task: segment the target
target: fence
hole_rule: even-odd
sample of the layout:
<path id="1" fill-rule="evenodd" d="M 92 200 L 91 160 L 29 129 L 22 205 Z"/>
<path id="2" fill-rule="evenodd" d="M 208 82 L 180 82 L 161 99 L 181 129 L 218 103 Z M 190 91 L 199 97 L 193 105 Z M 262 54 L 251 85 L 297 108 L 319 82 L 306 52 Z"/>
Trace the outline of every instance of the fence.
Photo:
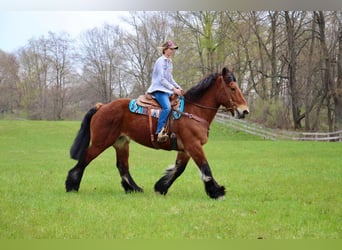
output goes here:
<path id="1" fill-rule="evenodd" d="M 254 123 L 249 122 L 240 119 L 236 119 L 231 116 L 221 113 L 217 113 L 215 119 L 216 121 L 226 125 L 227 126 L 237 130 L 243 131 L 247 133 L 262 137 L 265 139 L 276 140 L 291 140 L 314 141 L 337 141 L 342 142 L 342 130 L 334 132 L 325 133 L 319 132 L 298 132 L 288 131 L 273 129 L 266 128 Z"/>

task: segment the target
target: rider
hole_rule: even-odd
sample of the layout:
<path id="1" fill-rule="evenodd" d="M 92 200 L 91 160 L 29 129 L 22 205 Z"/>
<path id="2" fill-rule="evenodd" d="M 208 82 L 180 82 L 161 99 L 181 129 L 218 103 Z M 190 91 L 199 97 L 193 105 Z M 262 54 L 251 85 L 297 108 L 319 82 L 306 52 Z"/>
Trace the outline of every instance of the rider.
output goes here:
<path id="1" fill-rule="evenodd" d="M 169 115 L 171 111 L 171 106 L 169 98 L 173 93 L 179 96 L 183 95 L 182 94 L 182 89 L 179 85 L 173 78 L 172 73 L 173 66 L 171 58 L 178 46 L 175 45 L 173 41 L 166 41 L 162 46 L 162 54 L 155 63 L 152 75 L 152 83 L 146 92 L 153 95 L 160 105 L 162 110 L 161 110 L 156 131 L 157 137 L 157 141 L 161 142 L 166 141 L 168 137 L 166 133 L 165 126 Z"/>

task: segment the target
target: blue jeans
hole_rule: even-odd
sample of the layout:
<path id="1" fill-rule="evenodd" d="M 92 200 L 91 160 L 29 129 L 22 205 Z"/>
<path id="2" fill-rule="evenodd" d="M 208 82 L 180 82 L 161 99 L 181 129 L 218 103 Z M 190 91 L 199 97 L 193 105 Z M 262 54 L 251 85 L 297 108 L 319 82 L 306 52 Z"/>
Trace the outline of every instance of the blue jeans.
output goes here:
<path id="1" fill-rule="evenodd" d="M 161 131 L 163 127 L 165 127 L 166 122 L 171 111 L 171 106 L 170 101 L 169 99 L 170 95 L 171 94 L 159 91 L 157 91 L 152 93 L 160 105 L 162 109 L 159 116 L 157 128 L 156 133 L 157 134 Z"/>

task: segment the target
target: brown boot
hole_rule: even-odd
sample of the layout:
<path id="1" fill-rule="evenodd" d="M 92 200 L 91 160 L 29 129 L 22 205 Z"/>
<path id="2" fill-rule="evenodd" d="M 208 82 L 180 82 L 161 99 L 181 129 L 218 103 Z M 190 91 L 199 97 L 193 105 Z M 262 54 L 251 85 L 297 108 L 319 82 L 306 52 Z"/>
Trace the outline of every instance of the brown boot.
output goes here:
<path id="1" fill-rule="evenodd" d="M 168 136 L 164 127 L 158 134 L 157 137 L 157 141 L 159 142 L 163 142 L 167 141 L 169 137 Z"/>

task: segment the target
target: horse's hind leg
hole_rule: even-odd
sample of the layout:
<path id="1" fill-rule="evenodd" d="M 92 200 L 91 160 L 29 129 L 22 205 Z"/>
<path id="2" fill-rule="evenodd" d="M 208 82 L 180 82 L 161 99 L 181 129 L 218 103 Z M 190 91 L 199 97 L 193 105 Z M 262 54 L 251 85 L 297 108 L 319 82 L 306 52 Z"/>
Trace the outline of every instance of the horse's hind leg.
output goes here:
<path id="1" fill-rule="evenodd" d="M 168 190 L 175 180 L 183 173 L 190 158 L 190 157 L 187 153 L 183 152 L 178 152 L 178 153 L 175 165 L 171 167 L 166 170 L 164 176 L 161 177 L 156 183 L 154 187 L 155 191 L 156 192 L 165 195 L 167 194 Z"/>
<path id="2" fill-rule="evenodd" d="M 67 192 L 74 191 L 78 191 L 79 189 L 80 184 L 84 171 L 85 168 L 87 164 L 85 164 L 84 160 L 79 160 L 77 164 L 71 169 L 69 170 L 65 183 L 65 187 Z"/>
<path id="3" fill-rule="evenodd" d="M 130 174 L 129 169 L 128 156 L 129 158 L 129 138 L 125 137 L 126 136 L 122 136 L 117 139 L 117 140 L 114 145 L 113 145 L 116 151 L 116 157 L 117 161 L 116 164 L 120 174 L 121 178 L 121 183 L 126 193 L 133 192 L 143 192 L 143 189 L 138 186 L 133 179 Z"/>
<path id="4" fill-rule="evenodd" d="M 73 168 L 69 170 L 66 181 L 65 182 L 66 191 L 68 192 L 73 191 L 78 191 L 83 174 L 85 169 L 93 159 L 94 159 L 108 147 L 97 147 L 93 145 L 88 148 L 84 157 L 80 159 L 77 163 Z"/>

